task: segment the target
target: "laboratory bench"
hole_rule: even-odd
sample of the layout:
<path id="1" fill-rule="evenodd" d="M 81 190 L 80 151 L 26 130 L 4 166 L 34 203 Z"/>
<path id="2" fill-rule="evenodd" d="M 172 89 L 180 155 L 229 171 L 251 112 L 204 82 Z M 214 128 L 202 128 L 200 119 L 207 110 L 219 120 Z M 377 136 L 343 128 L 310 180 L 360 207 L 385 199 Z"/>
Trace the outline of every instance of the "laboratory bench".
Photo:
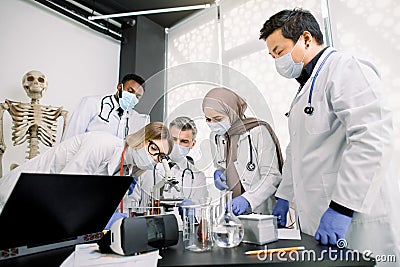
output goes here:
<path id="1" fill-rule="evenodd" d="M 260 255 L 260 259 L 255 255 L 245 255 L 245 251 L 265 249 L 265 246 L 242 243 L 237 247 L 233 248 L 222 248 L 214 246 L 211 251 L 203 252 L 197 252 L 185 251 L 183 247 L 182 239 L 181 237 L 178 244 L 160 252 L 162 258 L 158 262 L 158 266 L 162 267 L 183 266 L 188 266 L 192 267 L 199 266 L 233 266 L 237 267 L 244 266 L 289 266 L 293 267 L 300 266 L 357 266 L 375 266 L 375 260 L 363 259 L 362 254 L 355 254 L 351 251 L 346 250 L 340 250 L 335 247 L 322 246 L 311 236 L 305 234 L 301 234 L 301 240 L 280 240 L 267 244 L 268 249 L 304 246 L 304 251 L 289 252 L 279 255 L 275 252 L 272 256 L 268 255 Z M 346 262 L 346 251 L 350 260 Z M 299 261 L 292 261 L 298 257 Z"/>
<path id="2" fill-rule="evenodd" d="M 301 240 L 281 240 L 267 244 L 268 249 L 298 246 L 304 246 L 306 250 L 289 253 L 279 255 L 275 252 L 271 258 L 269 255 L 261 255 L 260 258 L 256 255 L 245 255 L 245 251 L 263 249 L 266 247 L 251 244 L 241 243 L 238 247 L 232 248 L 222 248 L 214 246 L 211 251 L 203 252 L 184 251 L 181 234 L 178 244 L 159 251 L 162 258 L 158 262 L 158 266 L 162 267 L 183 266 L 233 266 L 237 267 L 244 266 L 293 266 L 291 267 L 302 266 L 375 266 L 375 261 L 364 259 L 361 254 L 347 253 L 349 260 L 346 261 L 346 250 L 340 250 L 334 247 L 323 246 L 318 244 L 313 237 L 305 234 L 301 234 Z M 0 266 L 11 266 L 15 267 L 22 266 L 59 266 L 74 250 L 75 246 L 71 246 L 7 260 L 0 261 Z M 299 260 L 292 261 L 297 258 Z"/>

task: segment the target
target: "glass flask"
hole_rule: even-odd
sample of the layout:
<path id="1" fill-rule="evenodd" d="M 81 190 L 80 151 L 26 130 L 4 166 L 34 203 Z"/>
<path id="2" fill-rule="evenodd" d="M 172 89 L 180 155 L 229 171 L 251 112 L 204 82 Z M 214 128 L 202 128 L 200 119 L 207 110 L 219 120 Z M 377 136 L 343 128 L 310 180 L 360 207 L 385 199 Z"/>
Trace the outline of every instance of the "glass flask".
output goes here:
<path id="1" fill-rule="evenodd" d="M 220 247 L 229 248 L 235 247 L 239 245 L 243 238 L 244 232 L 243 224 L 241 222 L 238 217 L 233 214 L 232 209 L 232 191 L 228 191 L 226 192 L 221 192 L 219 210 L 220 208 L 220 214 L 214 222 L 212 231 L 213 235 L 214 243 Z"/>

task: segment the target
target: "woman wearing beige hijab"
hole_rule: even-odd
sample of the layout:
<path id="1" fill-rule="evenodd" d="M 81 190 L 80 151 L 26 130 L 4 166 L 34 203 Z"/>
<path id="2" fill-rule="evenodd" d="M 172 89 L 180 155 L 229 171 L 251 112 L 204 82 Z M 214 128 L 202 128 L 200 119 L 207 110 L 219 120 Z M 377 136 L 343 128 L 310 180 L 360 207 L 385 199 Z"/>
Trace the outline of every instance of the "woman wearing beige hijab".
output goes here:
<path id="1" fill-rule="evenodd" d="M 268 123 L 254 118 L 245 118 L 244 114 L 247 107 L 245 100 L 231 90 L 224 88 L 214 88 L 207 93 L 203 100 L 202 107 L 208 125 L 212 131 L 211 140 L 214 150 L 214 164 L 217 169 L 214 173 L 215 186 L 220 190 L 228 189 L 233 191 L 233 199 L 232 204 L 233 212 L 237 215 L 252 212 L 267 214 L 271 214 L 276 202 L 274 196 L 275 192 L 281 181 L 281 170 L 283 162 L 279 143 L 272 129 Z"/>

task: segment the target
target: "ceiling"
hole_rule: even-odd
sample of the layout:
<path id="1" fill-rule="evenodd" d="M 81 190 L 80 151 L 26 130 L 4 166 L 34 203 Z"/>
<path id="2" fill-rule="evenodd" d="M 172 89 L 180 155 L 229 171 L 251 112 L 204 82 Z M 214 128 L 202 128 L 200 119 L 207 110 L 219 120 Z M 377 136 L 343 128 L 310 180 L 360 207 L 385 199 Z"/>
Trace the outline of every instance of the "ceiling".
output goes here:
<path id="1" fill-rule="evenodd" d="M 87 21 L 87 17 L 94 15 L 104 15 L 137 11 L 169 8 L 195 5 L 210 4 L 214 3 L 216 0 L 34 0 L 56 11 L 74 19 L 90 27 L 108 34 L 104 27 L 97 27 L 92 23 Z M 144 16 L 165 28 L 169 28 L 188 16 L 198 11 L 199 10 L 192 10 L 188 11 L 180 11 L 156 14 L 144 15 Z M 122 17 L 120 18 L 114 18 L 111 20 L 96 20 L 95 22 L 103 26 L 112 31 L 119 33 L 126 27 L 131 27 L 134 17 Z M 111 36 L 117 39 L 116 36 Z"/>
<path id="2" fill-rule="evenodd" d="M 214 2 L 214 0 L 75 0 L 75 1 L 92 9 L 102 14 L 110 14 L 137 11 L 157 9 L 176 7 L 186 6 L 197 5 L 205 4 Z M 184 11 L 164 13 L 160 14 L 146 15 L 146 17 L 152 20 L 163 27 L 167 28 L 172 26 L 184 18 L 196 11 L 197 10 L 191 11 Z"/>

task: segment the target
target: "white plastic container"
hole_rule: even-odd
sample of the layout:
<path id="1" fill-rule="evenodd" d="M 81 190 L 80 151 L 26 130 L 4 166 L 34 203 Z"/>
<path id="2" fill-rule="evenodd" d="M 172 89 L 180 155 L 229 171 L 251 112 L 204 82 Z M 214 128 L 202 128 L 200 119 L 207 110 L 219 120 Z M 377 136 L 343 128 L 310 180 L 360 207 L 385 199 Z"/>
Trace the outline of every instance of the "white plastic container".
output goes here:
<path id="1" fill-rule="evenodd" d="M 277 221 L 275 216 L 271 215 L 250 214 L 248 215 L 242 215 L 238 216 L 244 227 L 244 236 L 242 242 L 252 243 L 262 245 L 278 240 Z"/>

